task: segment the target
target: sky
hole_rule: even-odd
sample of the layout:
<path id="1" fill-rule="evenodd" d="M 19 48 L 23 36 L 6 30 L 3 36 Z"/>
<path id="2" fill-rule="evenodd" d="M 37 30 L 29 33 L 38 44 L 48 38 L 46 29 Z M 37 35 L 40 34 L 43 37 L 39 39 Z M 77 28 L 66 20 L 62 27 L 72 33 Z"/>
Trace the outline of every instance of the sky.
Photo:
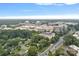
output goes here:
<path id="1" fill-rule="evenodd" d="M 73 4 L 57 3 L 0 3 L 0 17 L 11 17 L 16 16 L 17 17 L 22 16 L 20 17 L 27 16 L 51 16 L 51 18 L 53 14 L 53 16 L 57 16 L 61 17 L 61 15 L 66 15 L 68 18 L 68 15 L 73 15 L 74 16 L 75 14 L 77 18 L 79 14 L 79 3 Z M 71 16 L 71 17 L 72 17 L 73 16 Z"/>

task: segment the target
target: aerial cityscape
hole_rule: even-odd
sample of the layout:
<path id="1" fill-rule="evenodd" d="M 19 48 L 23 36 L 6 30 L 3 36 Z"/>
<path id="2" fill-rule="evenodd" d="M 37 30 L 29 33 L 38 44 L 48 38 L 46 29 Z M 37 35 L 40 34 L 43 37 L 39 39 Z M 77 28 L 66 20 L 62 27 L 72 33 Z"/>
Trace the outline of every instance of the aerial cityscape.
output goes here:
<path id="1" fill-rule="evenodd" d="M 0 25 L 0 55 L 7 55 L 18 56 L 16 55 L 23 56 L 62 56 L 60 55 L 65 56 L 79 56 L 79 30 L 78 32 L 79 28 L 79 24 L 78 20 L 77 22 L 69 22 L 69 21 L 67 22 L 63 21 L 47 20 L 41 21 L 43 20 L 34 20 L 36 21 L 31 20 L 27 20 L 21 23 L 14 24 L 10 24 L 8 23 L 7 25 L 5 24 Z"/>
<path id="2" fill-rule="evenodd" d="M 66 4 L 61 3 L 51 4 L 43 4 L 27 3 L 8 3 L 10 4 L 6 3 L 2 3 L 1 5 L 0 3 L 0 56 L 79 56 L 79 14 L 78 16 L 79 12 L 78 13 L 79 9 L 79 7 L 78 9 L 79 3 L 75 4 L 68 5 Z"/>

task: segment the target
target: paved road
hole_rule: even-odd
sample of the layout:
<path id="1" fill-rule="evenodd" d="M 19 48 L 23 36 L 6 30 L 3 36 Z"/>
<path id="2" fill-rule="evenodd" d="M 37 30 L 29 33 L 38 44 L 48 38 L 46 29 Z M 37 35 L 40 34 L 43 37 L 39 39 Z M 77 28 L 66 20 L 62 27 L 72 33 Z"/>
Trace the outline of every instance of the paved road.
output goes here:
<path id="1" fill-rule="evenodd" d="M 53 45 L 52 43 L 45 51 L 40 54 L 37 55 L 39 56 L 47 56 L 49 51 L 53 51 L 59 48 L 64 42 L 63 37 L 60 37 L 59 41 Z"/>
<path id="2" fill-rule="evenodd" d="M 47 56 L 49 51 L 54 51 L 60 47 L 62 44 L 63 46 L 64 40 L 63 38 L 65 38 L 63 37 L 69 34 L 75 33 L 73 32 L 75 31 L 70 31 L 69 33 L 61 37 L 60 37 L 58 42 L 54 44 L 52 44 L 43 52 L 37 55 L 40 56 Z"/>

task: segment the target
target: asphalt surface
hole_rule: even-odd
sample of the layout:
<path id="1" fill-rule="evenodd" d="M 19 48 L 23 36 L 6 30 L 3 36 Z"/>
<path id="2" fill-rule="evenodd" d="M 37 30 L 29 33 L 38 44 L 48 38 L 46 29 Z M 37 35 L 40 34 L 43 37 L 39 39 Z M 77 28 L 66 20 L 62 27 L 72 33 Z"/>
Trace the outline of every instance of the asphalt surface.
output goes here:
<path id="1" fill-rule="evenodd" d="M 59 41 L 57 43 L 53 44 L 52 44 L 43 52 L 37 55 L 40 56 L 47 56 L 49 51 L 53 51 L 59 48 L 64 42 L 63 37 L 60 37 Z"/>
<path id="2" fill-rule="evenodd" d="M 54 44 L 52 44 L 43 52 L 38 54 L 38 56 L 48 56 L 48 52 L 50 51 L 54 51 L 63 45 L 64 41 L 63 37 L 64 39 L 64 36 L 65 36 L 69 34 L 75 33 L 73 32 L 75 31 L 70 31 L 69 33 L 63 36 L 59 38 L 59 41 Z"/>

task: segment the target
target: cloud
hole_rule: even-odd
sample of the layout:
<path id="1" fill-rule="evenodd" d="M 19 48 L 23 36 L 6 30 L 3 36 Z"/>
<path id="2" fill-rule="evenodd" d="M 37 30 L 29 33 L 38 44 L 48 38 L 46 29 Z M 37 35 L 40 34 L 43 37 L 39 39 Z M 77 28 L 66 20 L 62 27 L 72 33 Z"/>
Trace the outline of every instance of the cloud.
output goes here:
<path id="1" fill-rule="evenodd" d="M 54 3 L 36 3 L 34 4 L 41 5 L 52 5 Z"/>
<path id="2" fill-rule="evenodd" d="M 49 3 L 64 3 L 64 4 L 68 4 L 69 6 L 71 4 L 79 3 L 79 0 L 0 0 L 0 3 L 36 3 L 40 5 L 50 5 Z M 40 3 L 46 3 L 46 4 L 40 4 Z M 48 3 L 48 4 L 47 4 Z"/>
<path id="3" fill-rule="evenodd" d="M 79 3 L 79 0 L 46 0 L 44 1 L 45 0 L 41 1 L 37 2 L 39 3 L 35 2 L 37 5 L 62 5 L 67 4 L 65 5 L 70 5 L 74 4 Z"/>
<path id="4" fill-rule="evenodd" d="M 79 14 L 75 15 L 46 15 L 42 16 L 44 15 L 34 16 L 6 16 L 0 17 L 0 19 L 79 19 Z"/>
<path id="5" fill-rule="evenodd" d="M 32 10 L 21 10 L 24 12 L 30 12 L 34 10 Z"/>
<path id="6" fill-rule="evenodd" d="M 34 4 L 41 5 L 53 5 L 60 6 L 64 5 L 64 3 L 36 3 Z"/>
<path id="7" fill-rule="evenodd" d="M 21 10 L 21 12 L 37 12 L 44 11 L 42 12 L 47 12 L 49 11 L 45 9 L 41 10 L 40 9 L 38 10 L 33 9 L 35 10 Z M 40 8 L 42 8 L 41 6 Z"/>

